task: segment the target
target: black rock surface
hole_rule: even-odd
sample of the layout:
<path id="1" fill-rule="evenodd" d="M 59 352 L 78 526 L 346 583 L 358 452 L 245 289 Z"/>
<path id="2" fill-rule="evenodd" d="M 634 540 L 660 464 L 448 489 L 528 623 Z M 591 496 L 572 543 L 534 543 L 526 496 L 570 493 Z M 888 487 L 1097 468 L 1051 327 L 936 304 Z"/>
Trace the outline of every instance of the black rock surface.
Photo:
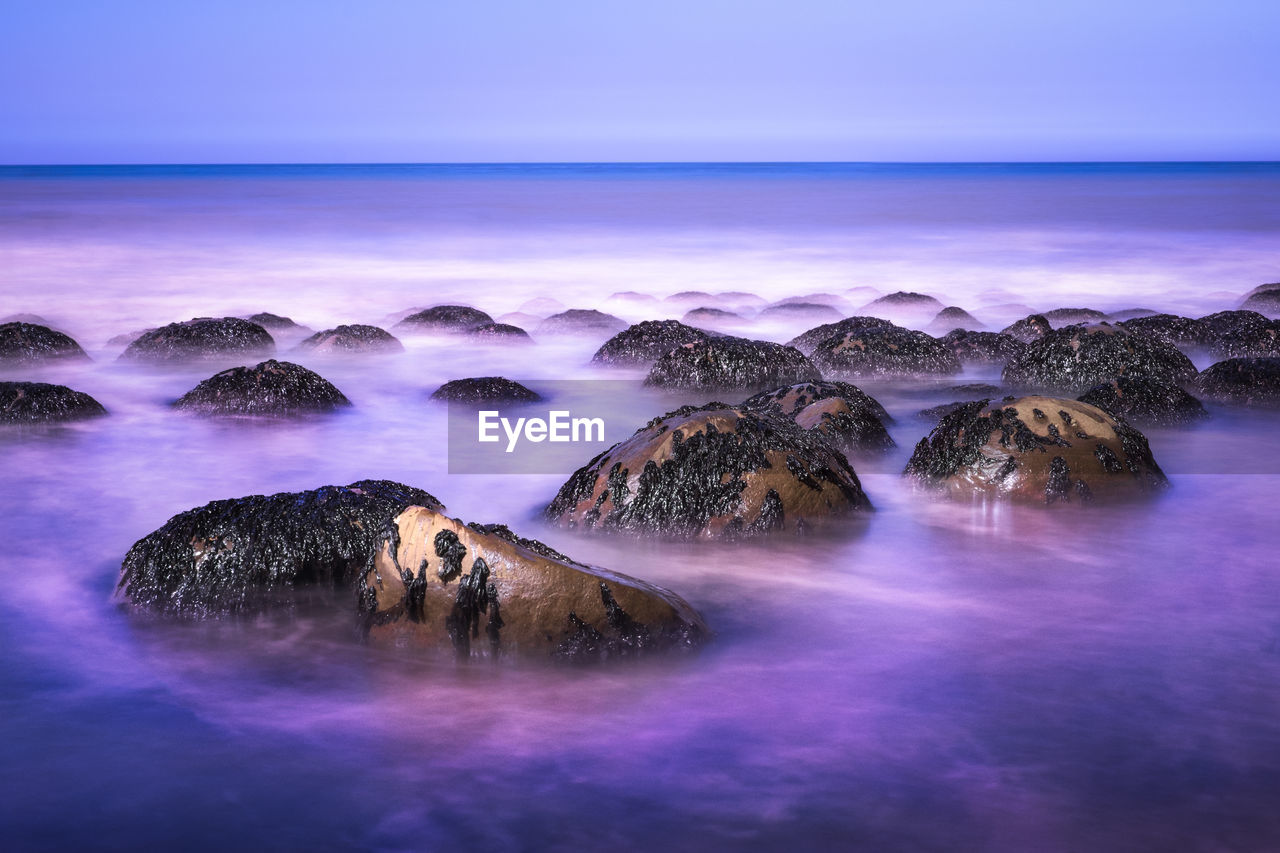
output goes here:
<path id="1" fill-rule="evenodd" d="M 798 349 L 774 343 L 733 337 L 708 338 L 680 346 L 666 353 L 654 363 L 645 382 L 646 386 L 690 390 L 754 390 L 759 388 L 822 380 L 818 370 Z"/>
<path id="2" fill-rule="evenodd" d="M 1232 358 L 1214 364 L 1202 371 L 1197 380 L 1197 388 L 1206 397 L 1220 402 L 1241 405 L 1263 407 L 1280 407 L 1280 357 L 1259 357 L 1255 358 Z"/>
<path id="3" fill-rule="evenodd" d="M 0 382 L 0 424 L 29 424 L 72 421 L 107 415 L 106 409 L 90 395 L 60 385 L 36 382 Z"/>
<path id="4" fill-rule="evenodd" d="M 145 332 L 130 344 L 119 357 L 123 361 L 163 363 L 249 356 L 265 356 L 275 354 L 275 342 L 263 326 L 238 318 L 225 317 L 221 318 L 200 318 L 171 324 Z"/>
<path id="5" fill-rule="evenodd" d="M 865 316 L 852 316 L 836 322 L 823 324 L 810 329 L 788 342 L 788 345 L 798 349 L 810 357 L 819 344 L 835 335 L 871 328 L 889 328 L 895 326 L 890 321 L 875 317 Z"/>
<path id="6" fill-rule="evenodd" d="M 844 452 L 879 452 L 894 447 L 895 443 L 883 424 L 890 419 L 882 404 L 854 385 L 844 382 L 798 383 L 760 393 L 742 402 L 742 408 L 754 411 L 773 411 L 792 420 L 804 429 L 817 431 Z"/>
<path id="7" fill-rule="evenodd" d="M 956 329 L 938 339 L 949 348 L 962 363 L 1003 364 L 1021 354 L 1028 345 L 1009 334 Z"/>
<path id="8" fill-rule="evenodd" d="M 1076 399 L 1096 407 L 1115 417 L 1136 425 L 1178 426 L 1195 422 L 1208 417 L 1208 413 L 1199 400 L 1177 385 L 1141 377 L 1123 376 L 1092 388 Z"/>
<path id="9" fill-rule="evenodd" d="M 1094 386 L 1122 376 L 1131 377 L 1139 376 L 1169 384 L 1182 384 L 1194 379 L 1196 372 L 1190 360 L 1166 339 L 1156 335 L 1130 331 L 1122 326 L 1101 324 L 1092 326 L 1069 326 L 1052 331 L 1042 338 L 1027 345 L 1023 353 L 1010 361 L 1002 373 L 1003 382 L 1011 386 L 1080 393 Z"/>
<path id="10" fill-rule="evenodd" d="M 89 357 L 76 341 L 69 336 L 43 325 L 15 321 L 0 324 L 0 364 L 23 365 L 65 361 L 87 361 Z"/>
<path id="11" fill-rule="evenodd" d="M 514 403 L 539 402 L 543 397 L 520 383 L 501 377 L 476 377 L 453 380 L 442 385 L 431 394 L 431 399 L 448 402 L 469 403 Z"/>
<path id="12" fill-rule="evenodd" d="M 813 364 L 830 376 L 859 377 L 949 375 L 960 372 L 961 366 L 951 348 L 925 333 L 892 326 L 876 328 L 865 328 L 837 334 L 823 340 L 812 353 Z"/>
<path id="13" fill-rule="evenodd" d="M 650 365 L 659 358 L 677 347 L 707 338 L 708 334 L 704 331 L 674 320 L 660 320 L 637 323 L 618 333 L 608 340 L 597 350 L 592 359 L 592 363 L 624 366 Z"/>
<path id="14" fill-rule="evenodd" d="M 376 326 L 356 324 L 342 325 L 316 333 L 298 343 L 296 352 L 346 353 L 359 354 L 404 352 L 403 343 L 388 332 Z"/>
<path id="15" fill-rule="evenodd" d="M 315 372 L 294 363 L 277 361 L 272 359 L 251 367 L 243 366 L 225 370 L 201 382 L 174 403 L 174 409 L 205 415 L 290 417 L 331 412 L 351 406 L 350 401 L 337 388 Z"/>
<path id="16" fill-rule="evenodd" d="M 397 331 L 434 333 L 441 332 L 464 332 L 476 326 L 495 322 L 491 316 L 483 311 L 469 306 L 455 305 L 438 305 L 409 315 L 393 327 Z"/>

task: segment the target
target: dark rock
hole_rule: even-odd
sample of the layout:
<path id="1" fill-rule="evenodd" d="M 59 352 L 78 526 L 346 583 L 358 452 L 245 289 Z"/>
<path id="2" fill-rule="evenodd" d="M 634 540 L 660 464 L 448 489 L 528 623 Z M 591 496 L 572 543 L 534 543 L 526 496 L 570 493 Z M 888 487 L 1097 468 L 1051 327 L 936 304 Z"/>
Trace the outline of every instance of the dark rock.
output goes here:
<path id="1" fill-rule="evenodd" d="M 961 372 L 960 363 L 950 348 L 926 333 L 895 327 L 868 328 L 837 334 L 822 341 L 816 348 L 812 356 L 814 364 L 825 373 L 837 376 L 861 377 L 876 376 L 947 375 Z"/>
<path id="2" fill-rule="evenodd" d="M 1274 282 L 1270 283 L 1265 283 L 1252 289 L 1246 294 L 1246 298 L 1268 292 L 1280 291 L 1280 282 Z"/>
<path id="3" fill-rule="evenodd" d="M 1190 360 L 1161 336 L 1131 331 L 1122 326 L 1100 324 L 1093 326 L 1069 326 L 1051 332 L 1044 337 L 1027 345 L 1026 350 L 1007 364 L 1002 374 L 1003 382 L 1011 386 L 1050 389 L 1076 393 L 1119 377 L 1142 377 L 1170 384 L 1184 383 L 1193 379 L 1197 373 Z"/>
<path id="4" fill-rule="evenodd" d="M 966 401 L 954 401 L 947 403 L 941 404 L 918 411 L 915 416 L 919 420 L 937 424 L 942 418 L 963 407 L 972 404 L 972 400 Z"/>
<path id="5" fill-rule="evenodd" d="M 714 295 L 704 291 L 683 291 L 671 295 L 663 299 L 662 302 L 691 307 L 713 303 L 716 300 Z"/>
<path id="6" fill-rule="evenodd" d="M 926 309 L 936 313 L 944 308 L 942 303 L 934 297 L 913 292 L 905 292 L 899 291 L 878 298 L 867 304 L 864 309 L 879 308 L 913 308 Z"/>
<path id="7" fill-rule="evenodd" d="M 1034 314 L 1019 320 L 1002 330 L 1001 334 L 1009 335 L 1024 343 L 1030 343 L 1043 337 L 1053 329 L 1052 324 L 1042 315 Z"/>
<path id="8" fill-rule="evenodd" d="M 716 337 L 684 344 L 666 353 L 655 362 L 644 383 L 648 386 L 692 390 L 751 390 L 771 386 L 821 380 L 821 375 L 811 362 L 795 348 L 774 343 L 731 337 Z"/>
<path id="9" fill-rule="evenodd" d="M 849 305 L 849 301 L 841 296 L 829 293 L 811 293 L 787 297 L 776 301 L 776 305 L 791 304 L 818 304 L 830 306 L 842 310 Z M 729 295 L 723 293 L 721 297 Z"/>
<path id="10" fill-rule="evenodd" d="M 755 412 L 719 402 L 700 407 L 687 406 L 654 419 L 630 438 L 596 457 L 568 480 L 544 513 L 554 524 L 586 530 L 624 531 L 665 536 L 745 536 L 784 530 L 799 531 L 830 523 L 852 512 L 871 508 L 852 468 L 843 455 L 815 433 L 805 431 L 790 420 L 772 412 Z"/>
<path id="11" fill-rule="evenodd" d="M 815 303 L 797 303 L 775 304 L 765 308 L 757 315 L 756 319 L 761 321 L 801 319 L 809 321 L 829 318 L 833 320 L 838 320 L 842 317 L 841 312 L 827 304 Z"/>
<path id="12" fill-rule="evenodd" d="M 1207 339 L 1207 331 L 1204 325 L 1197 320 L 1170 314 L 1155 314 L 1122 321 L 1120 325 L 1131 331 L 1159 335 L 1180 348 L 1193 348 L 1203 345 Z"/>
<path id="13" fill-rule="evenodd" d="M 950 386 L 942 390 L 954 393 L 969 395 L 971 400 L 975 400 L 982 397 L 994 397 L 1000 394 L 1001 389 L 999 386 L 988 383 L 977 382 L 973 383 L 963 383 Z"/>
<path id="14" fill-rule="evenodd" d="M 927 330 L 937 334 L 944 334 L 953 330 L 972 330 L 980 328 L 982 324 L 967 311 L 957 306 L 950 306 L 941 310 L 928 325 Z"/>
<path id="15" fill-rule="evenodd" d="M 675 320 L 656 321 L 646 321 L 633 325 L 613 336 L 598 349 L 592 359 L 593 363 L 623 366 L 650 365 L 659 358 L 677 347 L 708 338 L 708 333 Z"/>
<path id="16" fill-rule="evenodd" d="M 1201 402 L 1177 385 L 1141 377 L 1121 377 L 1093 387 L 1078 398 L 1082 402 L 1103 410 L 1114 417 L 1136 425 L 1174 426 L 1187 424 L 1209 417 Z"/>
<path id="17" fill-rule="evenodd" d="M 18 364 L 23 365 L 57 361 L 88 361 L 88 356 L 76 341 L 65 334 L 42 325 L 16 321 L 0 325 L 0 364 Z"/>
<path id="18" fill-rule="evenodd" d="M 1201 393 L 1207 397 L 1225 403 L 1263 407 L 1280 407 L 1280 357 L 1256 357 L 1252 358 L 1234 358 L 1218 362 L 1203 370 L 1198 378 L 1197 385 Z"/>
<path id="19" fill-rule="evenodd" d="M 178 322 L 146 332 L 132 342 L 119 357 L 123 361 L 163 363 L 223 358 L 272 355 L 275 351 L 275 342 L 264 328 L 252 322 L 237 318 L 226 317 L 222 318 L 198 318 L 184 322 Z"/>
<path id="20" fill-rule="evenodd" d="M 605 333 L 612 334 L 627 328 L 628 324 L 616 316 L 595 310 L 572 309 L 550 316 L 537 327 L 537 333 L 547 335 L 589 333 Z"/>
<path id="21" fill-rule="evenodd" d="M 330 353 L 357 353 L 361 354 L 403 352 L 404 348 L 400 341 L 388 332 L 378 327 L 369 325 L 352 324 L 340 326 L 314 334 L 300 342 L 295 349 L 299 352 Z"/>
<path id="22" fill-rule="evenodd" d="M 841 382 L 798 383 L 797 384 L 759 393 L 743 402 L 740 407 L 752 411 L 770 410 L 787 417 L 806 430 L 815 430 L 843 451 L 877 452 L 896 446 L 885 428 L 884 421 L 891 420 L 881 404 L 852 384 Z"/>
<path id="23" fill-rule="evenodd" d="M 1160 313 L 1152 309 L 1140 308 L 1130 308 L 1108 313 L 1105 318 L 1108 322 L 1117 323 L 1133 319 L 1155 316 Z"/>
<path id="24" fill-rule="evenodd" d="M 1223 359 L 1241 357 L 1280 355 L 1280 324 L 1255 311 L 1222 311 L 1198 319 L 1204 331 L 1204 341 L 1208 350 L 1213 356 Z"/>
<path id="25" fill-rule="evenodd" d="M 746 318 L 733 312 L 716 308 L 702 307 L 687 311 L 681 319 L 681 323 L 688 324 L 700 323 L 713 326 L 718 325 L 738 325 L 745 322 Z"/>
<path id="26" fill-rule="evenodd" d="M 300 332 L 306 329 L 290 318 L 266 312 L 261 312 L 244 318 L 270 331 L 295 331 Z"/>
<path id="27" fill-rule="evenodd" d="M 41 326 L 52 327 L 51 323 L 43 316 L 31 313 L 22 313 L 20 312 L 0 318 L 0 324 L 18 323 L 22 323 Z"/>
<path id="28" fill-rule="evenodd" d="M 350 401 L 333 385 L 311 370 L 289 362 L 280 362 L 273 359 L 261 363 L 251 368 L 243 366 L 225 370 L 203 381 L 173 404 L 175 409 L 205 415 L 290 417 L 331 412 L 351 406 Z"/>
<path id="29" fill-rule="evenodd" d="M 105 408 L 89 395 L 61 385 L 36 382 L 0 382 L 0 424 L 24 424 L 73 421 L 107 415 Z"/>
<path id="30" fill-rule="evenodd" d="M 491 316 L 484 312 L 468 306 L 456 305 L 439 305 L 411 314 L 392 327 L 397 331 L 435 333 L 447 332 L 451 333 L 464 332 L 476 326 L 495 322 Z"/>
<path id="31" fill-rule="evenodd" d="M 1055 328 L 1059 328 L 1063 326 L 1087 323 L 1096 323 L 1106 319 L 1105 312 L 1093 309 L 1081 308 L 1058 308 L 1043 313 L 1043 317 Z"/>
<path id="32" fill-rule="evenodd" d="M 459 403 L 514 403 L 539 402 L 543 397 L 520 383 L 501 377 L 480 377 L 453 380 L 444 384 L 431 394 L 431 399 Z"/>
<path id="33" fill-rule="evenodd" d="M 811 356 L 819 344 L 835 335 L 871 328 L 889 328 L 895 326 L 891 322 L 877 317 L 861 316 L 852 316 L 834 323 L 823 324 L 808 330 L 787 343 L 798 349 L 807 356 Z"/>
<path id="34" fill-rule="evenodd" d="M 1025 350 L 1027 344 L 1008 334 L 954 329 L 939 340 L 952 351 L 960 362 L 967 363 L 1002 364 L 1019 355 Z"/>
<path id="35" fill-rule="evenodd" d="M 496 322 L 477 325 L 466 332 L 467 336 L 479 339 L 499 341 L 506 343 L 532 343 L 534 339 L 523 329 L 514 325 Z"/>
<path id="36" fill-rule="evenodd" d="M 143 335 L 149 332 L 154 331 L 154 327 L 150 328 L 123 333 L 114 336 L 107 340 L 107 344 L 111 346 L 126 346 L 132 343 Z"/>
<path id="37" fill-rule="evenodd" d="M 1147 440 L 1137 429 L 1092 406 L 1072 400 L 1033 396 L 990 405 L 984 400 L 966 404 L 944 416 L 936 428 L 917 445 L 904 473 L 921 483 L 938 488 L 954 498 L 1003 497 L 1035 503 L 1076 503 L 1143 496 L 1160 491 L 1169 483 L 1152 456 Z"/>
<path id="38" fill-rule="evenodd" d="M 1280 315 L 1280 285 L 1274 285 L 1274 289 L 1261 291 L 1247 297 L 1240 306 L 1242 310 L 1249 310 L 1264 314 L 1269 317 L 1274 318 Z"/>

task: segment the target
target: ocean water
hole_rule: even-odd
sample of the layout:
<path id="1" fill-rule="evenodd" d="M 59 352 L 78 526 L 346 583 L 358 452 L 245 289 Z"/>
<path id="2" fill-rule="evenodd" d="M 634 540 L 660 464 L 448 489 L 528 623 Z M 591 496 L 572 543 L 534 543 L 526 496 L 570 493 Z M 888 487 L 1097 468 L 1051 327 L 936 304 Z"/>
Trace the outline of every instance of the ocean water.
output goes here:
<path id="1" fill-rule="evenodd" d="M 0 377 L 54 380 L 93 394 L 112 416 L 68 427 L 0 432 L 0 839 L 5 849 L 487 849 L 1256 850 L 1280 847 L 1280 527 L 1280 437 L 1275 414 L 1221 410 L 1197 429 L 1147 431 L 1173 488 L 1150 503 L 1082 508 L 947 503 L 916 492 L 898 476 L 914 443 L 930 429 L 914 412 L 955 397 L 927 383 L 865 383 L 892 412 L 896 452 L 854 462 L 877 511 L 834 537 L 749 543 L 682 543 L 587 537 L 544 527 L 536 516 L 567 475 L 449 474 L 444 410 L 426 396 L 447 379 L 495 373 L 523 380 L 615 379 L 635 386 L 610 412 L 636 426 L 684 401 L 640 388 L 641 373 L 588 366 L 605 334 L 550 338 L 535 327 L 553 307 L 606 309 L 628 321 L 679 316 L 702 301 L 659 301 L 692 289 L 745 314 L 737 333 L 784 341 L 817 321 L 752 317 L 763 303 L 815 293 L 851 314 L 877 295 L 903 289 L 932 294 L 996 329 L 1036 308 L 1156 309 L 1196 315 L 1234 307 L 1251 287 L 1280 278 L 1280 165 L 795 166 L 203 167 L 0 169 L 0 314 L 37 313 L 84 344 L 93 362 L 40 369 L 3 368 Z M 381 476 L 428 489 L 466 521 L 503 522 L 576 558 L 673 588 L 703 613 L 717 638 L 696 658 L 579 670 L 518 661 L 476 666 L 359 644 L 341 603 L 314 601 L 294 612 L 241 622 L 169 623 L 129 612 L 112 594 L 127 547 L 179 511 L 217 499 Z M 455 338 L 405 337 L 405 354 L 368 358 L 289 357 L 321 372 L 354 401 L 350 413 L 302 423 L 213 422 L 175 415 L 166 404 L 229 362 L 161 368 L 118 363 L 113 336 L 188 317 L 274 311 L 318 330 L 349 321 L 389 325 L 408 309 L 458 300 L 513 319 L 538 338 L 533 348 L 462 344 Z M 971 370 L 956 381 L 996 379 L 998 370 Z"/>

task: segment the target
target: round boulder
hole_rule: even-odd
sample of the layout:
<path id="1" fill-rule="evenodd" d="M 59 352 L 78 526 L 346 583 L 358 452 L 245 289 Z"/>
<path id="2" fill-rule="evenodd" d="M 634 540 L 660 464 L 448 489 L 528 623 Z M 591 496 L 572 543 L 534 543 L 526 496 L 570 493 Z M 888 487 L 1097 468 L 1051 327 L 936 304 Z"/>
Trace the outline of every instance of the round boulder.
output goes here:
<path id="1" fill-rule="evenodd" d="M 939 334 L 944 334 L 953 330 L 970 330 L 979 328 L 983 325 L 967 311 L 957 306 L 950 306 L 941 310 L 933 319 L 926 328 L 930 333 Z"/>
<path id="2" fill-rule="evenodd" d="M 802 353 L 794 348 L 774 343 L 731 337 L 705 338 L 682 345 L 662 355 L 653 365 L 645 381 L 646 386 L 688 390 L 757 389 L 763 387 L 822 380 L 819 371 Z"/>
<path id="3" fill-rule="evenodd" d="M 1174 426 L 1187 424 L 1209 417 L 1201 402 L 1179 386 L 1139 376 L 1133 377 L 1123 376 L 1093 387 L 1078 398 L 1082 402 L 1098 408 L 1119 419 L 1138 425 Z"/>
<path id="4" fill-rule="evenodd" d="M 1034 396 L 989 405 L 986 400 L 966 404 L 944 416 L 936 428 L 917 445 L 904 473 L 955 498 L 1001 497 L 1041 504 L 1088 502 L 1095 499 L 1121 499 L 1153 494 L 1169 484 L 1151 454 L 1147 440 L 1136 428 L 1080 401 Z"/>
<path id="5" fill-rule="evenodd" d="M 769 321 L 773 320 L 786 321 L 800 320 L 810 322 L 827 319 L 838 321 L 842 315 L 840 311 L 828 304 L 822 303 L 800 302 L 782 302 L 767 307 L 760 311 L 756 319 L 762 321 Z"/>
<path id="6" fill-rule="evenodd" d="M 1280 355 L 1280 324 L 1255 311 L 1238 310 L 1220 312 L 1200 318 L 1199 323 L 1204 330 L 1204 338 L 1209 352 L 1215 357 L 1224 359 L 1242 357 Z"/>
<path id="7" fill-rule="evenodd" d="M 1253 289 L 1246 297 L 1240 306 L 1241 310 L 1248 310 L 1257 312 L 1273 318 L 1280 316 L 1280 282 L 1265 284 Z"/>
<path id="8" fill-rule="evenodd" d="M 1168 384 L 1181 384 L 1195 379 L 1196 371 L 1190 360 L 1166 339 L 1155 335 L 1133 332 L 1121 326 L 1099 324 L 1092 326 L 1075 325 L 1052 331 L 1042 338 L 1027 345 L 1026 349 L 1007 364 L 1002 373 L 1003 383 L 1013 386 L 1051 389 L 1076 393 L 1121 376 L 1140 376 Z"/>
<path id="9" fill-rule="evenodd" d="M 61 361 L 87 361 L 89 357 L 76 341 L 67 335 L 43 325 L 17 321 L 0 324 L 0 364 L 22 365 Z"/>
<path id="10" fill-rule="evenodd" d="M 175 409 L 204 415 L 289 417 L 332 412 L 350 406 L 350 401 L 336 387 L 314 372 L 294 363 L 273 360 L 260 363 L 253 367 L 242 366 L 225 370 L 203 381 L 173 404 Z"/>
<path id="11" fill-rule="evenodd" d="M 124 361 L 163 363 L 251 356 L 265 356 L 275 353 L 275 343 L 270 334 L 260 325 L 238 318 L 225 317 L 221 318 L 200 318 L 174 323 L 145 332 L 128 345 L 119 358 Z"/>
<path id="12" fill-rule="evenodd" d="M 926 333 L 891 326 L 878 328 L 866 328 L 837 334 L 822 341 L 812 354 L 813 363 L 825 373 L 831 375 L 857 377 L 932 375 L 950 375 L 960 372 L 962 366 L 950 348 Z"/>
<path id="13" fill-rule="evenodd" d="M 101 404 L 89 395 L 61 385 L 36 382 L 0 382 L 0 424 L 26 424 L 71 421 L 103 416 L 108 413 Z"/>
<path id="14" fill-rule="evenodd" d="M 1032 314 L 1020 320 L 1001 330 L 1001 334 L 1009 335 L 1024 343 L 1028 343 L 1040 339 L 1050 332 L 1053 328 L 1049 321 L 1042 315 Z"/>
<path id="15" fill-rule="evenodd" d="M 597 350 L 592 359 L 592 363 L 622 366 L 650 365 L 659 358 L 677 347 L 707 338 L 706 332 L 674 320 L 662 320 L 637 323 L 618 333 L 608 340 Z"/>
<path id="16" fill-rule="evenodd" d="M 301 333 L 308 331 L 306 327 L 300 325 L 290 318 L 266 312 L 261 312 L 244 318 L 263 327 L 269 331 L 275 331 Z"/>
<path id="17" fill-rule="evenodd" d="M 626 328 L 628 324 L 616 316 L 592 309 L 571 309 L 550 316 L 539 325 L 536 330 L 539 334 L 550 335 L 593 334 L 601 333 L 613 334 Z"/>
<path id="18" fill-rule="evenodd" d="M 994 364 L 1003 364 L 1016 357 L 1024 351 L 1027 345 L 1010 334 L 954 329 L 939 340 L 952 351 L 961 363 Z"/>
<path id="19" fill-rule="evenodd" d="M 1197 380 L 1199 391 L 1210 399 L 1232 404 L 1263 407 L 1280 407 L 1280 357 L 1259 357 L 1255 358 L 1232 358 L 1214 364 L 1202 371 Z"/>
<path id="20" fill-rule="evenodd" d="M 495 322 L 482 324 L 467 330 L 466 335 L 479 340 L 504 343 L 532 343 L 533 339 L 524 329 L 511 324 Z"/>
<path id="21" fill-rule="evenodd" d="M 1105 320 L 1107 315 L 1099 310 L 1083 308 L 1059 308 L 1044 312 L 1043 316 L 1055 328 L 1070 325 L 1086 323 L 1095 323 Z"/>
<path id="22" fill-rule="evenodd" d="M 1204 344 L 1207 336 L 1206 327 L 1198 320 L 1171 314 L 1155 314 L 1124 320 L 1120 324 L 1125 328 L 1135 332 L 1153 334 L 1163 337 L 1181 348 L 1194 348 Z"/>
<path id="23" fill-rule="evenodd" d="M 827 339 L 839 334 L 858 331 L 869 328 L 889 328 L 894 326 L 890 321 L 875 317 L 863 316 L 852 316 L 834 323 L 823 324 L 808 330 L 787 343 L 798 349 L 807 356 L 811 356 L 818 345 Z"/>
<path id="24" fill-rule="evenodd" d="M 843 382 L 799 383 L 758 394 L 742 402 L 742 408 L 753 411 L 774 411 L 792 420 L 803 429 L 816 431 L 845 452 L 880 452 L 896 446 L 883 424 L 889 417 L 881 404 L 852 384 Z"/>
<path id="25" fill-rule="evenodd" d="M 403 352 L 404 348 L 400 341 L 388 332 L 376 326 L 356 324 L 343 325 L 314 334 L 300 342 L 295 349 L 299 352 L 341 354 L 362 354 Z"/>
<path id="26" fill-rule="evenodd" d="M 394 326 L 395 330 L 413 333 L 449 333 L 464 332 L 476 326 L 495 322 L 491 316 L 484 312 L 469 306 L 455 305 L 439 305 L 408 315 Z"/>
<path id="27" fill-rule="evenodd" d="M 777 413 L 753 411 L 719 402 L 700 407 L 687 406 L 654 419 L 630 438 L 605 451 L 571 476 L 545 511 L 546 518 L 557 525 L 591 531 L 598 530 L 687 537 L 752 535 L 784 530 L 801 531 L 871 507 L 855 473 L 844 456 L 816 434 L 808 432 Z"/>
<path id="28" fill-rule="evenodd" d="M 431 399 L 442 401 L 471 404 L 490 403 L 518 403 L 537 402 L 543 400 L 542 396 L 518 382 L 501 377 L 479 377 L 453 380 L 444 384 L 431 394 Z"/>

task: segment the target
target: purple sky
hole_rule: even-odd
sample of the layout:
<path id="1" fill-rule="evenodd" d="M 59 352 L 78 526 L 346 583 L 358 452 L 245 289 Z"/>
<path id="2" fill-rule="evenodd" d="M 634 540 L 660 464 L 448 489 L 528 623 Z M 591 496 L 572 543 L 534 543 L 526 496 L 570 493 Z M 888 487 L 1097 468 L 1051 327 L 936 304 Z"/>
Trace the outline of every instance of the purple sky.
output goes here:
<path id="1" fill-rule="evenodd" d="M 220 0 L 203 4 L 146 0 L 0 0 L 0 163 L 184 162 L 772 160 L 1041 160 L 1280 159 L 1280 4 L 1272 0 L 1070 0 L 1058 3 L 922 0 L 881 3 L 732 0 L 449 0 L 322 2 Z"/>

